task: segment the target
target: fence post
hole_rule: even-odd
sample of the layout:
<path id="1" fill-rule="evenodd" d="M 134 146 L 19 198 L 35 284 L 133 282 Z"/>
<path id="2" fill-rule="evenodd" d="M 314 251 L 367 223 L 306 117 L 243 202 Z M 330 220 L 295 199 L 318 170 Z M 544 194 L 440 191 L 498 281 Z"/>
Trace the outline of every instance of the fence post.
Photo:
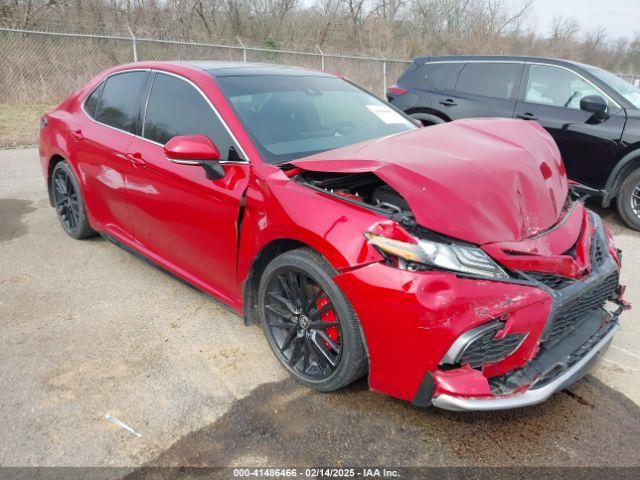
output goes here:
<path id="1" fill-rule="evenodd" d="M 130 34 L 132 40 L 133 58 L 134 62 L 138 62 L 137 47 L 137 43 L 136 38 L 134 34 L 128 24 L 127 23 L 127 28 Z"/>
<path id="2" fill-rule="evenodd" d="M 386 92 L 387 84 L 387 62 L 383 58 L 382 63 L 382 96 L 384 97 Z"/>
<path id="3" fill-rule="evenodd" d="M 239 37 L 236 37 L 236 39 L 242 48 L 243 58 L 243 62 L 247 63 L 247 52 L 245 44 L 242 41 Z"/>
<path id="4" fill-rule="evenodd" d="M 316 47 L 321 57 L 321 70 L 324 71 L 325 71 L 325 55 L 323 51 L 320 47 L 321 46 L 316 45 Z"/>

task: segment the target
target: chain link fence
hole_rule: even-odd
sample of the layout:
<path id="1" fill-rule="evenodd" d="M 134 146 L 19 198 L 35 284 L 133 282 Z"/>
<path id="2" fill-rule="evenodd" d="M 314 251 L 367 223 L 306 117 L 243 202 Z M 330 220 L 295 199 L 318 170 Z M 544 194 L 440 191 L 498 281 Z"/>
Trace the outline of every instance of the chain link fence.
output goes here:
<path id="1" fill-rule="evenodd" d="M 382 96 L 386 87 L 397 79 L 410 62 L 405 60 L 329 54 L 319 49 L 312 52 L 269 49 L 242 45 L 222 45 L 119 36 L 79 34 L 0 28 L 0 97 L 0 148 L 35 144 L 37 140 L 38 119 L 45 112 L 53 107 L 101 71 L 119 64 L 150 60 L 226 60 L 250 62 L 264 62 L 291 65 L 339 73 L 369 90 Z M 640 75 L 619 75 L 631 83 L 640 86 Z"/>
<path id="2" fill-rule="evenodd" d="M 35 144 L 37 140 L 38 119 L 43 113 L 52 108 L 98 73 L 116 65 L 135 61 L 200 60 L 226 60 L 250 62 L 265 62 L 298 66 L 338 73 L 375 93 L 384 95 L 384 89 L 400 75 L 409 64 L 408 60 L 386 59 L 326 54 L 319 49 L 314 52 L 279 50 L 238 45 L 221 45 L 141 38 L 22 30 L 6 28 L 0 28 L 0 63 L 3 67 L 0 71 L 0 148 Z"/>

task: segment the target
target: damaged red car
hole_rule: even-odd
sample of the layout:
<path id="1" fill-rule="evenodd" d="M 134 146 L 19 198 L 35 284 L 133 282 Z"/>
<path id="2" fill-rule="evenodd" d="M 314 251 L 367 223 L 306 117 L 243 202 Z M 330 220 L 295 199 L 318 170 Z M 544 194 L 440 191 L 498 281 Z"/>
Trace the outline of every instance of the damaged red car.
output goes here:
<path id="1" fill-rule="evenodd" d="M 200 63 L 140 63 L 118 67 L 101 74 L 41 119 L 40 158 L 51 202 L 66 233 L 79 239 L 98 234 L 139 255 L 233 308 L 250 324 L 260 324 L 278 361 L 294 378 L 319 391 L 334 391 L 368 374 L 371 389 L 424 406 L 458 410 L 504 409 L 536 404 L 580 378 L 606 348 L 618 328 L 618 317 L 625 307 L 619 282 L 620 256 L 602 219 L 571 197 L 561 156 L 552 138 L 535 122 L 499 119 L 463 120 L 422 130 L 399 111 L 342 78 L 321 72 L 262 64 L 204 62 Z"/>

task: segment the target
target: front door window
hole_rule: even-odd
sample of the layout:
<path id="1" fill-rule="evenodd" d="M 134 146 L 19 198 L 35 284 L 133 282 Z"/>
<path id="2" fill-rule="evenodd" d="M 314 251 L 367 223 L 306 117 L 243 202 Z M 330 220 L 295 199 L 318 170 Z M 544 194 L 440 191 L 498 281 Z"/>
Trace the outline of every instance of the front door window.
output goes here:
<path id="1" fill-rule="evenodd" d="M 580 109 L 580 100 L 587 95 L 597 95 L 602 96 L 602 93 L 591 84 L 575 74 L 565 69 L 553 66 L 539 65 L 531 65 L 527 85 L 525 96 L 525 102 L 575 109 Z"/>

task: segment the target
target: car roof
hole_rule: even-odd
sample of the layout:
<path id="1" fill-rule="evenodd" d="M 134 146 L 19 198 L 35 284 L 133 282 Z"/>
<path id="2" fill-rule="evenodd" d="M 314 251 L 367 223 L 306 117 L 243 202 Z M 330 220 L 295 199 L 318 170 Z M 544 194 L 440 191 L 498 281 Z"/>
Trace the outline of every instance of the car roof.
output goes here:
<path id="1" fill-rule="evenodd" d="M 590 65 L 573 61 L 548 57 L 528 56 L 502 55 L 448 55 L 446 56 L 422 56 L 414 58 L 414 61 L 419 64 L 435 62 L 456 61 L 464 62 L 473 61 L 526 62 L 537 62 L 554 64 L 564 66 L 577 67 L 582 69 L 595 68 Z"/>
<path id="2" fill-rule="evenodd" d="M 251 62 L 211 61 L 191 61 L 187 62 L 173 62 L 177 64 L 184 65 L 204 71 L 216 77 L 235 76 L 277 75 L 314 76 L 325 76 L 329 77 L 333 75 L 317 70 L 275 64 Z"/>

